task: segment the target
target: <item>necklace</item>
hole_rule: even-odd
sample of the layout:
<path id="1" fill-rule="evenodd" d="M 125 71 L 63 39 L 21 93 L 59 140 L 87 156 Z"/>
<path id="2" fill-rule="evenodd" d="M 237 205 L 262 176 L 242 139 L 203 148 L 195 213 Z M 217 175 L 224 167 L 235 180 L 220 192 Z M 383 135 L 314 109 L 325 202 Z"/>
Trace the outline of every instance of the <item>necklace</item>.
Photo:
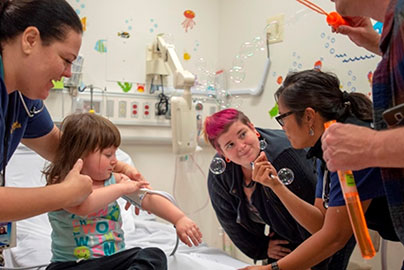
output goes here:
<path id="1" fill-rule="evenodd" d="M 248 188 L 253 188 L 255 186 L 256 182 L 252 180 L 251 180 L 249 184 L 245 184 L 245 181 L 242 182 L 243 187 Z"/>

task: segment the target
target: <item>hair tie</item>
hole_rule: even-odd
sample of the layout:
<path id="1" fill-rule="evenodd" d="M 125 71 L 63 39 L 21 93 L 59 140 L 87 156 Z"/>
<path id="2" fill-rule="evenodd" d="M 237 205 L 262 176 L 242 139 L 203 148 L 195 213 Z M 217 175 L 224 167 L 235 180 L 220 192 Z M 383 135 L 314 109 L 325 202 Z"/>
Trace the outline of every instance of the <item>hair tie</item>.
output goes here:
<path id="1" fill-rule="evenodd" d="M 344 104 L 346 102 L 350 102 L 350 94 L 348 92 L 344 91 L 343 92 L 342 97 Z"/>

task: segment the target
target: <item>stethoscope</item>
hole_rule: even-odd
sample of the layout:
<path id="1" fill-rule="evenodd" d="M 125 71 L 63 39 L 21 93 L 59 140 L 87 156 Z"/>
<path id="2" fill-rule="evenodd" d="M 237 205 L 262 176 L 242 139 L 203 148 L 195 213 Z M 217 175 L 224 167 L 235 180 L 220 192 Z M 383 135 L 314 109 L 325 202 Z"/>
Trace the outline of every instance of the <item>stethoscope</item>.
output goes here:
<path id="1" fill-rule="evenodd" d="M 28 108 L 21 92 L 17 90 L 19 97 L 25 110 L 27 114 L 30 118 L 34 117 L 35 115 L 43 111 L 45 107 L 45 105 L 43 101 L 41 101 L 42 105 L 40 109 L 36 109 L 35 105 L 30 111 Z M 4 68 L 2 58 L 0 54 L 0 75 L 3 79 L 4 77 Z"/>
<path id="2" fill-rule="evenodd" d="M 23 106 L 28 116 L 31 118 L 43 111 L 45 107 L 45 105 L 43 101 L 41 101 L 42 105 L 43 106 L 39 109 L 36 109 L 35 105 L 30 111 L 28 108 L 23 97 L 22 93 L 19 91 L 17 91 L 18 93 Z"/>

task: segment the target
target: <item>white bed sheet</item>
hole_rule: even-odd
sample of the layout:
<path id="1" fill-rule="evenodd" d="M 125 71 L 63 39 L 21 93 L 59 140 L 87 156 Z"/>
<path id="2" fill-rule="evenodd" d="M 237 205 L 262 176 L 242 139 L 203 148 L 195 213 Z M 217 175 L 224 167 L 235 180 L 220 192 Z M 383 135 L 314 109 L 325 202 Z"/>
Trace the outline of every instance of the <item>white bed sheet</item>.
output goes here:
<path id="1" fill-rule="evenodd" d="M 17 222 L 17 247 L 5 250 L 4 254 L 7 267 L 22 267 L 49 263 L 51 256 L 50 248 L 51 242 L 50 236 L 51 228 L 46 214 L 38 216 Z M 125 241 L 127 248 L 138 246 L 139 247 L 158 247 L 165 251 L 167 255 L 171 253 L 175 245 L 176 239 L 176 235 L 175 230 L 172 225 L 165 224 L 156 221 L 154 216 L 143 212 L 138 216 L 135 215 L 132 206 L 128 211 L 122 210 L 123 224 L 123 228 L 125 232 Z M 218 249 L 209 247 L 205 244 L 195 247 L 189 248 L 181 242 L 174 256 L 169 256 L 168 259 L 168 269 L 175 270 L 198 270 L 203 269 L 218 270 L 237 269 L 248 265 L 235 259 Z M 22 187 L 35 186 L 43 186 L 45 181 L 41 173 L 44 167 L 45 161 L 36 154 L 21 144 L 7 166 L 6 186 L 18 186 Z M 117 155 L 118 159 L 128 163 L 133 164 L 129 156 L 125 152 L 118 150 Z M 119 201 L 122 206 L 126 203 L 121 198 Z"/>

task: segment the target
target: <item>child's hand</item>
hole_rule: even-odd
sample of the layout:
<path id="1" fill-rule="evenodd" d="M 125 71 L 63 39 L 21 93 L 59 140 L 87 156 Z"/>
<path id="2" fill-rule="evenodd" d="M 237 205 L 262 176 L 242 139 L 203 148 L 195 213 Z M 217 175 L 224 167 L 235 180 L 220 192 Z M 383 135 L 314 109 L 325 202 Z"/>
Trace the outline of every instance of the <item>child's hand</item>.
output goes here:
<path id="1" fill-rule="evenodd" d="M 196 246 L 198 246 L 201 242 L 202 244 L 202 234 L 199 229 L 197 225 L 190 219 L 186 216 L 184 216 L 178 220 L 175 225 L 177 233 L 182 242 L 183 242 L 190 247 L 192 247 L 192 243 Z"/>
<path id="2" fill-rule="evenodd" d="M 276 170 L 268 160 L 264 152 L 261 152 L 259 156 L 254 162 L 254 168 L 252 174 L 252 178 L 253 180 L 271 188 L 275 187 L 277 185 L 281 184 L 281 183 L 278 179 Z"/>
<path id="3" fill-rule="evenodd" d="M 133 181 L 129 179 L 130 178 L 123 174 L 121 174 L 121 180 L 120 184 L 124 187 L 124 191 L 123 195 L 129 194 L 137 191 L 141 188 L 147 187 L 149 184 L 147 181 L 143 180 L 137 181 Z"/>
<path id="4" fill-rule="evenodd" d="M 127 166 L 125 173 L 125 174 L 122 173 L 121 175 L 129 180 L 131 180 L 137 182 L 148 182 L 144 179 L 143 175 L 138 172 L 137 169 L 131 166 Z M 132 204 L 128 202 L 127 202 L 124 208 L 127 210 L 131 207 Z M 135 214 L 139 216 L 140 210 L 139 208 L 135 206 Z M 152 189 L 149 183 L 146 185 L 142 186 L 142 188 Z"/>
<path id="5" fill-rule="evenodd" d="M 142 174 L 137 171 L 137 169 L 131 166 L 127 166 L 125 170 L 124 175 L 128 177 L 133 181 L 137 181 L 141 182 L 146 181 Z M 145 188 L 152 189 L 150 185 Z"/>

